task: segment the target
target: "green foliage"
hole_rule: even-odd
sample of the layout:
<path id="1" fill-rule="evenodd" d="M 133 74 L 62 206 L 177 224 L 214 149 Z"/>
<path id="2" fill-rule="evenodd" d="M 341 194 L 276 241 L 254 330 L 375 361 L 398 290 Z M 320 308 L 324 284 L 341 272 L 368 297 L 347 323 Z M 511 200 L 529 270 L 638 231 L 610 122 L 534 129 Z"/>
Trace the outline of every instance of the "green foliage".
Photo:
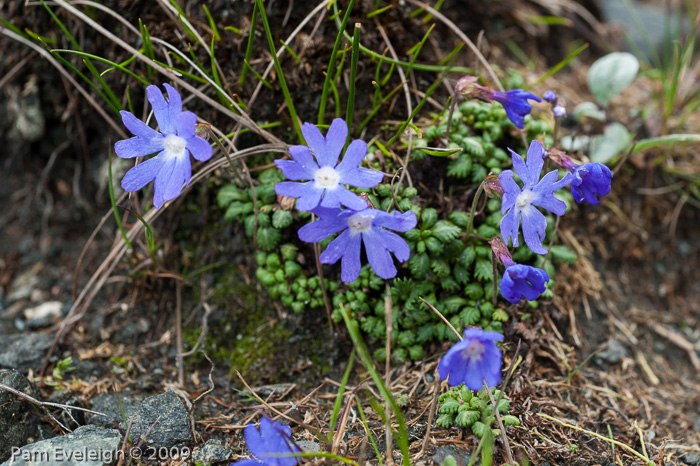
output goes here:
<path id="1" fill-rule="evenodd" d="M 439 400 L 439 417 L 436 421 L 437 425 L 443 428 L 450 428 L 454 426 L 465 428 L 470 428 L 475 435 L 483 437 L 486 427 L 483 422 L 492 414 L 493 410 L 488 394 L 485 389 L 481 389 L 476 395 L 463 384 L 455 387 L 440 395 Z M 516 426 L 520 424 L 519 419 L 515 416 L 507 414 L 511 404 L 503 397 L 498 404 L 498 410 L 505 426 Z M 500 395 L 500 390 L 493 388 L 491 393 L 495 401 Z M 500 435 L 500 429 L 492 429 L 493 435 Z"/>

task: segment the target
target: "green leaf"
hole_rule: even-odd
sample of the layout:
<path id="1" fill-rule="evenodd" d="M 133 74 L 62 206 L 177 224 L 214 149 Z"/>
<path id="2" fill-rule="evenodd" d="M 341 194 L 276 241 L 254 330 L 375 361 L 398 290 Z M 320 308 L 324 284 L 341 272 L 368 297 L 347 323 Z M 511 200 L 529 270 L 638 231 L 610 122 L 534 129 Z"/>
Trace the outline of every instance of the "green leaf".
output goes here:
<path id="1" fill-rule="evenodd" d="M 452 161 L 448 164 L 447 173 L 448 176 L 454 177 L 462 179 L 467 177 L 471 170 L 472 165 L 472 161 L 468 156 L 464 154 L 460 154 L 456 159 Z"/>
<path id="2" fill-rule="evenodd" d="M 297 263 L 293 261 L 286 261 L 285 264 L 285 276 L 288 278 L 293 278 L 297 276 L 301 273 L 302 269 L 302 267 Z"/>
<path id="3" fill-rule="evenodd" d="M 498 230 L 495 228 L 485 224 L 482 224 L 477 230 L 477 234 L 485 238 L 493 238 L 499 234 Z"/>
<path id="4" fill-rule="evenodd" d="M 409 347 L 409 356 L 411 360 L 415 361 L 419 361 L 423 359 L 424 355 L 424 350 L 422 345 L 413 345 Z"/>
<path id="5" fill-rule="evenodd" d="M 430 237 L 426 239 L 425 244 L 430 252 L 434 255 L 438 256 L 443 252 L 444 248 L 444 244 L 435 237 Z"/>
<path id="6" fill-rule="evenodd" d="M 452 427 L 454 424 L 454 415 L 450 414 L 443 414 L 435 421 L 438 426 L 442 428 L 448 429 Z"/>
<path id="7" fill-rule="evenodd" d="M 416 278 L 423 278 L 428 272 L 430 268 L 430 260 L 427 254 L 414 254 L 410 259 L 408 263 L 411 274 Z"/>
<path id="8" fill-rule="evenodd" d="M 465 267 L 465 268 L 469 268 L 474 261 L 476 257 L 476 252 L 474 246 L 470 246 L 465 248 L 458 260 L 459 264 Z"/>
<path id="9" fill-rule="evenodd" d="M 247 214 L 251 213 L 253 210 L 253 202 L 248 202 L 244 203 L 236 201 L 230 204 L 226 212 L 224 217 L 226 221 L 231 221 L 236 220 L 240 217 Z"/>
<path id="10" fill-rule="evenodd" d="M 259 227 L 257 231 L 257 244 L 260 249 L 264 251 L 270 251 L 274 249 L 277 245 L 281 239 L 281 235 L 280 231 L 274 228 L 268 227 Z"/>
<path id="11" fill-rule="evenodd" d="M 474 273 L 475 278 L 482 281 L 489 281 L 493 279 L 493 270 L 491 262 L 487 260 L 483 259 L 478 259 L 476 262 Z"/>
<path id="12" fill-rule="evenodd" d="M 508 313 L 504 310 L 499 308 L 495 310 L 491 318 L 496 321 L 504 322 L 508 321 L 510 317 L 509 317 Z"/>
<path id="13" fill-rule="evenodd" d="M 499 413 L 503 414 L 507 413 L 510 407 L 510 402 L 504 398 L 503 398 L 499 401 L 498 405 L 498 409 Z"/>
<path id="14" fill-rule="evenodd" d="M 576 254 L 567 247 L 563 245 L 558 245 L 550 248 L 550 253 L 554 259 L 560 262 L 567 263 L 575 263 L 578 258 Z"/>
<path id="15" fill-rule="evenodd" d="M 486 427 L 482 422 L 478 421 L 477 421 L 472 424 L 472 432 L 479 437 L 483 437 Z"/>
<path id="16" fill-rule="evenodd" d="M 468 307 L 461 311 L 460 316 L 465 327 L 476 324 L 481 318 L 481 314 L 479 309 L 472 307 Z"/>
<path id="17" fill-rule="evenodd" d="M 632 142 L 632 136 L 624 125 L 618 122 L 613 122 L 605 126 L 604 134 L 591 138 L 590 143 L 590 157 L 592 162 L 599 163 L 606 163 L 618 154 L 628 149 Z"/>
<path id="18" fill-rule="evenodd" d="M 272 219 L 272 225 L 274 228 L 281 229 L 285 228 L 292 224 L 293 220 L 292 213 L 286 210 L 278 210 L 273 213 Z"/>
<path id="19" fill-rule="evenodd" d="M 438 259 L 432 262 L 432 269 L 438 277 L 442 278 L 446 278 L 450 273 L 450 268 L 449 264 L 446 260 L 442 259 Z"/>
<path id="20" fill-rule="evenodd" d="M 430 228 L 434 225 L 437 220 L 437 213 L 436 209 L 432 208 L 425 208 L 422 213 L 421 216 L 423 227 Z"/>
<path id="21" fill-rule="evenodd" d="M 466 228 L 468 223 L 469 218 L 469 214 L 465 212 L 459 211 L 453 211 L 449 216 L 449 220 L 462 228 Z"/>
<path id="22" fill-rule="evenodd" d="M 505 426 L 518 426 L 520 425 L 520 421 L 516 416 L 510 415 L 506 415 L 501 417 L 502 421 Z"/>
<path id="23" fill-rule="evenodd" d="M 432 229 L 432 236 L 437 238 L 444 243 L 454 240 L 459 234 L 461 230 L 460 228 L 448 221 L 444 220 L 439 220 Z"/>
<path id="24" fill-rule="evenodd" d="M 453 269 L 453 276 L 459 284 L 464 285 L 469 281 L 469 274 L 468 270 L 460 265 L 456 265 Z"/>
<path id="25" fill-rule="evenodd" d="M 467 304 L 467 300 L 459 296 L 451 296 L 443 300 L 442 299 L 442 304 L 446 311 L 450 313 L 456 312 L 459 308 Z"/>
<path id="26" fill-rule="evenodd" d="M 481 143 L 479 139 L 474 137 L 463 137 L 461 144 L 463 148 L 466 153 L 478 158 L 482 158 L 486 155 L 484 148 Z"/>
<path id="27" fill-rule="evenodd" d="M 626 52 L 615 52 L 602 57 L 595 62 L 590 67 L 587 78 L 589 88 L 598 102 L 604 106 L 607 106 L 613 98 L 621 92 L 633 81 L 637 74 L 639 69 L 639 60 L 633 55 Z"/>
<path id="28" fill-rule="evenodd" d="M 466 285 L 464 290 L 465 294 L 470 298 L 474 300 L 481 299 L 484 294 L 484 288 L 483 284 L 479 283 L 474 283 L 474 282 Z"/>
<path id="29" fill-rule="evenodd" d="M 457 415 L 455 419 L 456 424 L 461 427 L 469 427 L 473 425 L 480 417 L 480 413 L 477 411 L 464 410 Z"/>
<path id="30" fill-rule="evenodd" d="M 472 399 L 473 395 L 473 394 L 472 390 L 467 387 L 466 385 L 462 384 L 460 391 L 460 395 L 462 399 L 466 402 L 468 402 Z"/>
<path id="31" fill-rule="evenodd" d="M 233 201 L 235 200 L 239 201 L 244 200 L 244 195 L 234 184 L 229 184 L 222 187 L 219 191 L 217 195 L 217 202 L 220 208 L 224 208 Z"/>

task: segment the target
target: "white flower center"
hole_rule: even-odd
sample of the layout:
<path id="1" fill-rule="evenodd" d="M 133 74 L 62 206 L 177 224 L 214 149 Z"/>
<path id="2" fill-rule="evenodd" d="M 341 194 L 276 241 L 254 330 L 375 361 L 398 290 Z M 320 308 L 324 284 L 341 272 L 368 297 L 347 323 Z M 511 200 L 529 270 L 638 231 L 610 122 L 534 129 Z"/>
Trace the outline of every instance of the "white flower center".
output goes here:
<path id="1" fill-rule="evenodd" d="M 337 188 L 340 178 L 340 174 L 333 168 L 329 166 L 324 166 L 316 171 L 314 175 L 314 179 L 317 187 L 324 188 L 330 190 Z"/>
<path id="2" fill-rule="evenodd" d="M 164 145 L 164 149 L 167 155 L 180 156 L 185 153 L 186 143 L 185 139 L 174 134 L 169 134 L 165 136 Z"/>
<path id="3" fill-rule="evenodd" d="M 471 339 L 467 346 L 463 351 L 463 355 L 468 358 L 474 361 L 479 361 L 485 349 L 483 345 L 480 341 L 476 339 Z"/>
<path id="4" fill-rule="evenodd" d="M 525 189 L 517 196 L 516 200 L 515 205 L 517 209 L 522 209 L 526 207 L 531 204 L 535 197 L 535 193 L 529 189 Z"/>
<path id="5" fill-rule="evenodd" d="M 354 235 L 365 232 L 371 230 L 372 226 L 372 222 L 373 218 L 369 216 L 366 216 L 361 213 L 358 213 L 351 216 L 348 220 L 348 225 L 350 229 L 351 234 Z"/>

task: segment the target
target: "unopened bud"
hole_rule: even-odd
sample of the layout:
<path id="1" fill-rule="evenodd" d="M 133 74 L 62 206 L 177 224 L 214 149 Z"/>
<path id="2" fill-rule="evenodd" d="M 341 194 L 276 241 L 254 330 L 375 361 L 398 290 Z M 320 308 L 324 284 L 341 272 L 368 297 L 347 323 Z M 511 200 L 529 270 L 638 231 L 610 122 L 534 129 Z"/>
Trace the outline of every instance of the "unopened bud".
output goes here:
<path id="1" fill-rule="evenodd" d="M 497 236 L 488 241 L 497 260 L 505 266 L 507 267 L 511 266 L 515 264 L 509 251 L 506 244 L 503 242 L 499 236 Z"/>
<path id="2" fill-rule="evenodd" d="M 491 174 L 485 178 L 483 183 L 484 191 L 489 198 L 499 198 L 499 199 L 503 196 L 504 192 L 499 179 L 498 175 Z"/>
<path id="3" fill-rule="evenodd" d="M 566 110 L 564 106 L 560 104 L 556 105 L 552 108 L 552 111 L 555 117 L 560 118 L 566 116 Z"/>
<path id="4" fill-rule="evenodd" d="M 295 204 L 296 198 L 293 198 L 281 195 L 277 195 L 277 200 L 279 204 L 281 209 L 289 211 L 293 209 Z"/>
<path id="5" fill-rule="evenodd" d="M 207 140 L 209 137 L 210 132 L 211 124 L 207 123 L 197 123 L 195 127 L 195 135 L 204 139 Z"/>
<path id="6" fill-rule="evenodd" d="M 455 93 L 461 95 L 465 97 L 469 96 L 470 92 L 469 88 L 473 86 L 477 82 L 478 78 L 472 75 L 466 75 L 459 79 L 454 89 Z"/>
<path id="7" fill-rule="evenodd" d="M 543 94 L 543 99 L 548 102 L 553 104 L 557 102 L 558 97 L 556 93 L 552 90 L 548 90 Z"/>

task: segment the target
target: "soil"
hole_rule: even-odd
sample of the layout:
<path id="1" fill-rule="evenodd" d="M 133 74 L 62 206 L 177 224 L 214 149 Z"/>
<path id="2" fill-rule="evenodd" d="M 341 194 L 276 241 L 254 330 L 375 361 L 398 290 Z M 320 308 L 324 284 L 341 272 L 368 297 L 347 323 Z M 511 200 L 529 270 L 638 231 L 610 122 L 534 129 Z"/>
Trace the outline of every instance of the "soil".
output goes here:
<path id="1" fill-rule="evenodd" d="M 58 337 L 53 347 L 26 372 L 45 399 L 77 399 L 86 407 L 97 393 L 135 393 L 142 398 L 173 388 L 187 402 L 205 394 L 194 406 L 195 444 L 217 438 L 234 449 L 230 461 L 246 455 L 241 427 L 271 404 L 294 423 L 326 426 L 352 347 L 346 331 L 329 323 L 324 310 L 294 314 L 266 296 L 253 271 L 254 253 L 241 233 L 229 225 L 214 200 L 227 175 L 221 170 L 173 203 L 154 225 L 157 241 L 155 264 L 137 271 L 129 267 L 148 254 L 142 235 L 137 241 L 137 252 L 113 262 L 108 255 L 120 234 L 111 212 L 106 163 L 113 142 L 123 138 L 39 52 L 0 34 L 1 145 L 4 149 L 0 190 L 0 333 L 1 337 L 35 331 Z M 527 321 L 514 320 L 506 327 L 505 364 L 519 360 L 506 392 L 522 425 L 507 431 L 517 461 L 551 465 L 642 464 L 639 458 L 599 437 L 611 437 L 640 453 L 644 448 L 656 465 L 689 463 L 700 450 L 700 271 L 697 201 L 683 189 L 689 184 L 664 169 L 668 164 L 689 164 L 698 174 L 698 154 L 684 145 L 670 151 L 645 151 L 627 158 L 615 174 L 613 191 L 601 206 L 578 206 L 560 224 L 562 242 L 579 254 L 579 262 L 560 268 L 555 299 L 534 309 L 511 306 L 512 315 L 533 314 Z M 484 31 L 481 49 L 491 64 L 519 69 L 530 83 L 564 57 L 575 41 L 588 40 L 592 45 L 574 63 L 545 82 L 575 102 L 590 99 L 584 80 L 587 66 L 620 37 L 567 12 L 572 28 L 535 26 L 522 18 L 550 14 L 537 2 L 447 2 L 440 9 L 472 40 Z M 475 438 L 466 432 L 430 427 L 428 449 L 422 450 L 435 386 L 432 382 L 437 359 L 393 368 L 392 390 L 410 395 L 403 414 L 408 421 L 413 464 L 427 464 L 447 446 L 468 455 L 475 447 Z M 301 64 L 286 55 L 281 64 L 302 121 L 316 119 L 324 76 L 337 30 L 333 23 L 312 20 L 292 44 Z M 227 90 L 245 100 L 254 92 L 255 78 L 238 87 L 253 7 L 251 1 L 219 0 L 206 3 L 224 38 L 215 48 Z M 403 2 L 380 2 L 392 7 L 377 20 L 366 18 L 375 2 L 359 0 L 349 23 L 362 22 L 362 45 L 383 52 L 382 27 L 399 57 L 404 57 L 430 27 Z M 110 5 L 130 24 L 146 23 L 150 35 L 181 47 L 193 40 L 161 2 L 121 0 Z M 42 5 L 0 1 L 0 18 L 45 37 L 52 48 L 72 48 Z M 256 122 L 284 121 L 271 132 L 286 142 L 294 137 L 277 75 L 272 73 L 272 90 L 265 90 L 248 112 Z M 62 9 L 51 6 L 85 50 L 121 63 L 131 55 Z M 290 34 L 318 3 L 271 1 L 266 6 L 276 45 Z M 622 120 L 654 135 L 654 118 L 631 120 L 629 109 L 649 103 L 648 81 L 638 81 L 612 104 Z M 361 136 L 387 138 L 408 113 L 404 97 L 401 92 Z M 436 63 L 460 42 L 444 24 L 432 18 L 437 27 L 420 59 Z M 354 410 L 339 452 L 354 459 L 368 454 L 365 429 Z M 178 380 L 176 315 L 182 314 L 184 350 L 191 349 L 206 327 L 205 350 L 184 358 L 184 380 Z M 112 71 L 104 79 L 114 90 L 131 86 L 132 105 L 138 116 L 145 107 L 138 83 Z M 195 28 L 211 41 L 211 30 L 200 2 L 178 2 Z M 59 301 L 61 314 L 32 328 L 24 312 L 50 301 Z M 271 57 L 259 24 L 250 65 L 261 74 Z M 422 93 L 437 78 L 435 73 L 413 71 L 408 78 L 412 89 Z M 86 12 L 123 39 L 128 35 L 116 19 L 87 8 Z M 366 410 L 381 453 L 386 451 L 381 418 Z M 516 59 L 505 44 L 518 43 L 524 53 L 541 59 L 529 68 Z M 68 315 L 83 289 L 96 291 L 88 306 Z M 361 55 L 358 82 L 371 82 L 374 67 Z M 87 285 L 103 264 L 114 269 L 97 289 Z M 372 92 L 357 92 L 356 109 L 370 108 Z M 76 369 L 57 378 L 55 368 L 70 356 Z M 91 88 L 89 93 L 120 128 L 121 122 Z M 475 67 L 474 55 L 462 52 L 454 65 Z M 352 374 L 349 385 L 353 388 L 368 376 L 362 369 Z M 505 445 L 496 440 L 497 464 L 506 463 Z M 187 108 L 206 115 L 206 105 L 194 98 Z M 213 114 L 213 126 L 231 127 L 225 115 Z M 294 427 L 295 437 L 316 440 L 304 427 Z M 447 101 L 446 85 L 432 97 L 437 104 Z M 240 139 L 241 147 L 260 142 L 247 134 Z M 127 168 L 115 157 L 115 180 Z M 250 403 L 250 389 L 264 398 L 264 403 Z M 194 54 L 204 64 L 209 58 L 200 46 Z M 56 435 L 64 432 L 48 418 L 44 420 Z M 431 102 L 419 116 L 438 110 Z M 684 126 L 675 132 L 694 132 L 699 128 Z M 597 17 L 596 3 L 584 4 Z M 127 227 L 139 221 L 126 214 Z M 79 57 L 65 57 L 78 67 Z"/>

